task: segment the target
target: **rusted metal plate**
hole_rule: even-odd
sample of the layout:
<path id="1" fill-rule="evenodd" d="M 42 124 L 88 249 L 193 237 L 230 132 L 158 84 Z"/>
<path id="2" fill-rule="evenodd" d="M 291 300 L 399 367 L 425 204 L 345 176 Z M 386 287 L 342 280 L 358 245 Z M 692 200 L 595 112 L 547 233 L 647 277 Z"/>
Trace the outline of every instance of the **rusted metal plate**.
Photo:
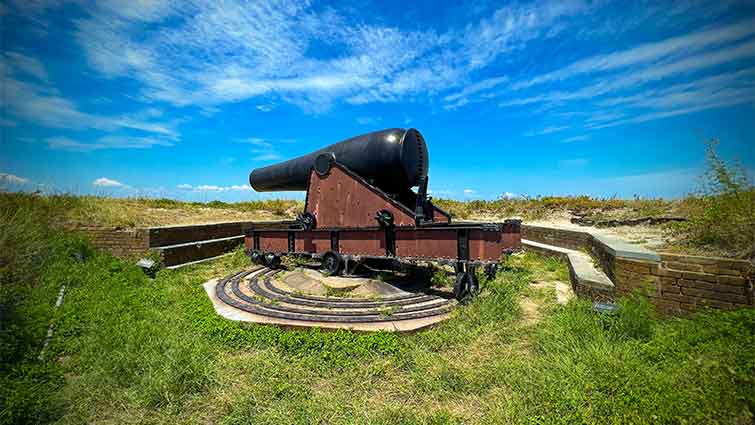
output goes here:
<path id="1" fill-rule="evenodd" d="M 296 252 L 302 252 L 322 254 L 331 250 L 330 232 L 328 231 L 319 232 L 315 231 L 307 231 L 305 232 L 296 232 L 295 249 Z"/>
<path id="2" fill-rule="evenodd" d="M 253 238 L 250 236 L 245 236 L 244 241 L 244 247 L 247 252 L 253 248 Z"/>
<path id="3" fill-rule="evenodd" d="M 386 256 L 385 231 L 381 230 L 373 231 L 343 231 L 339 233 L 339 251 L 347 254 L 371 256 Z"/>
<path id="4" fill-rule="evenodd" d="M 266 252 L 288 252 L 288 232 L 284 231 L 265 231 L 259 232 L 260 246 L 260 250 Z"/>
<path id="5" fill-rule="evenodd" d="M 503 249 L 502 238 L 501 239 L 502 233 L 495 231 L 469 230 L 469 242 L 470 260 L 497 261 L 502 254 Z"/>
<path id="6" fill-rule="evenodd" d="M 320 176 L 312 170 L 310 177 L 310 185 L 307 194 L 307 211 L 315 215 L 318 228 L 353 228 L 378 226 L 374 215 L 383 208 L 393 213 L 395 225 L 414 225 L 414 217 L 401 208 L 392 200 L 383 194 L 371 188 L 358 178 L 355 178 L 336 165 L 331 170 L 327 176 Z"/>
<path id="7" fill-rule="evenodd" d="M 444 214 L 446 213 L 442 211 L 436 207 L 434 207 L 435 210 L 433 220 L 434 222 L 443 223 L 448 223 L 450 222 L 450 218 Z"/>
<path id="8" fill-rule="evenodd" d="M 521 249 L 521 233 L 517 232 L 515 233 L 512 232 L 508 233 L 502 233 L 502 249 Z"/>
<path id="9" fill-rule="evenodd" d="M 396 231 L 396 255 L 399 257 L 416 257 L 446 259 L 457 259 L 457 234 L 456 230 L 435 229 L 416 230 L 412 229 L 400 229 Z"/>

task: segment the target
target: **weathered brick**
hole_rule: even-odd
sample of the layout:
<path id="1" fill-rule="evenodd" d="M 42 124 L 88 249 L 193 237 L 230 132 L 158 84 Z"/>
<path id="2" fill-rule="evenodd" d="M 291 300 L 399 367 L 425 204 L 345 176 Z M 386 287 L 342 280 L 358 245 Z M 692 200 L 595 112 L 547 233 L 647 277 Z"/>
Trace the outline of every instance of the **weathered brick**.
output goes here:
<path id="1" fill-rule="evenodd" d="M 715 290 L 717 284 L 712 283 L 708 282 L 694 280 L 680 279 L 678 284 L 683 288 L 691 288 L 707 290 L 711 291 Z"/>
<path id="2" fill-rule="evenodd" d="M 710 274 L 705 273 L 689 272 L 684 272 L 682 278 L 688 280 L 693 280 L 704 281 L 714 283 L 718 282 L 718 276 Z"/>
<path id="3" fill-rule="evenodd" d="M 656 267 L 655 263 L 644 262 L 623 260 L 619 261 L 617 260 L 615 263 L 616 267 L 622 267 L 631 271 L 636 272 L 642 274 L 650 274 L 651 270 Z"/>
<path id="4" fill-rule="evenodd" d="M 683 271 L 700 272 L 702 271 L 702 266 L 694 264 L 689 264 L 678 262 L 668 262 L 664 264 L 665 268 Z"/>
<path id="5" fill-rule="evenodd" d="M 693 303 L 694 302 L 694 298 L 690 296 L 684 294 L 664 293 L 662 296 L 663 299 L 676 301 L 681 302 Z"/>
<path id="6" fill-rule="evenodd" d="M 700 289 L 683 287 L 681 292 L 685 295 L 694 296 L 706 301 L 716 301 L 734 303 L 743 304 L 747 304 L 748 301 L 746 296 L 737 294 L 718 292 Z"/>
<path id="7" fill-rule="evenodd" d="M 660 266 L 653 270 L 653 274 L 664 277 L 671 277 L 678 278 L 682 277 L 683 272 L 675 270 L 671 270 L 667 268 Z"/>
<path id="8" fill-rule="evenodd" d="M 698 306 L 711 307 L 721 309 L 725 309 L 727 310 L 736 308 L 737 306 L 729 302 L 722 301 L 710 299 L 702 299 L 697 302 Z"/>
<path id="9" fill-rule="evenodd" d="M 717 276 L 717 282 L 724 284 L 735 285 L 744 285 L 746 281 L 745 280 L 745 279 L 741 277 L 734 276 L 720 275 L 722 276 Z"/>
<path id="10" fill-rule="evenodd" d="M 669 257 L 671 261 L 681 262 L 689 264 L 712 265 L 716 264 L 718 259 L 711 257 L 696 256 L 677 254 L 672 257 Z"/>
<path id="11" fill-rule="evenodd" d="M 742 275 L 740 271 L 728 268 L 717 268 L 715 272 L 712 273 L 719 275 L 736 276 L 738 277 Z"/>
<path id="12" fill-rule="evenodd" d="M 735 285 L 723 284 L 719 284 L 716 288 L 716 292 L 721 292 L 737 294 L 746 295 L 747 291 L 747 287 L 744 285 Z"/>

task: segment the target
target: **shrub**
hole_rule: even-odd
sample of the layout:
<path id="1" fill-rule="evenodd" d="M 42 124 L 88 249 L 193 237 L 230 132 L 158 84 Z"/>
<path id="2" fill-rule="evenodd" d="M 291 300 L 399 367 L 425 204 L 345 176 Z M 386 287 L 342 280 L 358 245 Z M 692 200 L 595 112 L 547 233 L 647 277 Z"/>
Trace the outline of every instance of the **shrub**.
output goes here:
<path id="1" fill-rule="evenodd" d="M 715 148 L 719 144 L 715 139 L 708 143 L 706 156 L 708 167 L 698 194 L 690 201 L 691 209 L 688 222 L 674 225 L 670 228 L 673 234 L 691 245 L 704 248 L 709 247 L 716 251 L 723 250 L 741 258 L 755 259 L 755 188 L 745 170 L 739 163 L 729 165 L 717 155 Z"/>

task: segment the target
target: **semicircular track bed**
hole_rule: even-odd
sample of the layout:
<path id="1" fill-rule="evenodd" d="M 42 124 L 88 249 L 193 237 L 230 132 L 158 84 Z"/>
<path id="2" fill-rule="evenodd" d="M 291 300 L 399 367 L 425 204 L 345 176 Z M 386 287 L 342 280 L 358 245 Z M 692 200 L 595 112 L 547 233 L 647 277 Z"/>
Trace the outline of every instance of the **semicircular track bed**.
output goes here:
<path id="1" fill-rule="evenodd" d="M 255 267 L 220 279 L 207 282 L 205 288 L 219 314 L 228 319 L 256 323 L 269 324 L 295 328 L 350 329 L 360 331 L 411 331 L 431 326 L 449 317 L 457 302 L 439 296 L 420 293 L 405 293 L 365 298 L 357 298 L 304 294 L 292 289 L 274 277 L 281 271 L 262 267 Z"/>

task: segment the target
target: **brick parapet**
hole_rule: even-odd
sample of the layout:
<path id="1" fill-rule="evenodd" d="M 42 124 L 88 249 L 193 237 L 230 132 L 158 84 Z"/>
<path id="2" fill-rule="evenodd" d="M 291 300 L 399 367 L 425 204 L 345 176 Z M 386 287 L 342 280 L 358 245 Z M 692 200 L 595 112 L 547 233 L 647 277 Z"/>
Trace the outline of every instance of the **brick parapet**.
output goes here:
<path id="1" fill-rule="evenodd" d="M 753 294 L 753 265 L 749 261 L 668 253 L 659 253 L 660 261 L 651 261 L 626 258 L 612 254 L 605 246 L 605 241 L 601 242 L 587 232 L 523 225 L 523 238 L 557 246 L 575 249 L 587 249 L 598 261 L 601 267 L 615 285 L 616 295 L 625 295 L 637 289 L 641 289 L 660 312 L 668 314 L 681 314 L 698 311 L 705 308 L 732 309 L 755 306 Z M 605 300 L 606 294 L 586 294 L 579 294 Z"/>
<path id="2" fill-rule="evenodd" d="M 123 257 L 133 257 L 143 255 L 149 248 L 149 236 L 146 229 L 127 229 L 107 227 L 89 226 L 67 226 L 67 230 L 72 231 L 81 235 L 89 241 L 93 247 L 109 252 L 116 256 Z"/>

